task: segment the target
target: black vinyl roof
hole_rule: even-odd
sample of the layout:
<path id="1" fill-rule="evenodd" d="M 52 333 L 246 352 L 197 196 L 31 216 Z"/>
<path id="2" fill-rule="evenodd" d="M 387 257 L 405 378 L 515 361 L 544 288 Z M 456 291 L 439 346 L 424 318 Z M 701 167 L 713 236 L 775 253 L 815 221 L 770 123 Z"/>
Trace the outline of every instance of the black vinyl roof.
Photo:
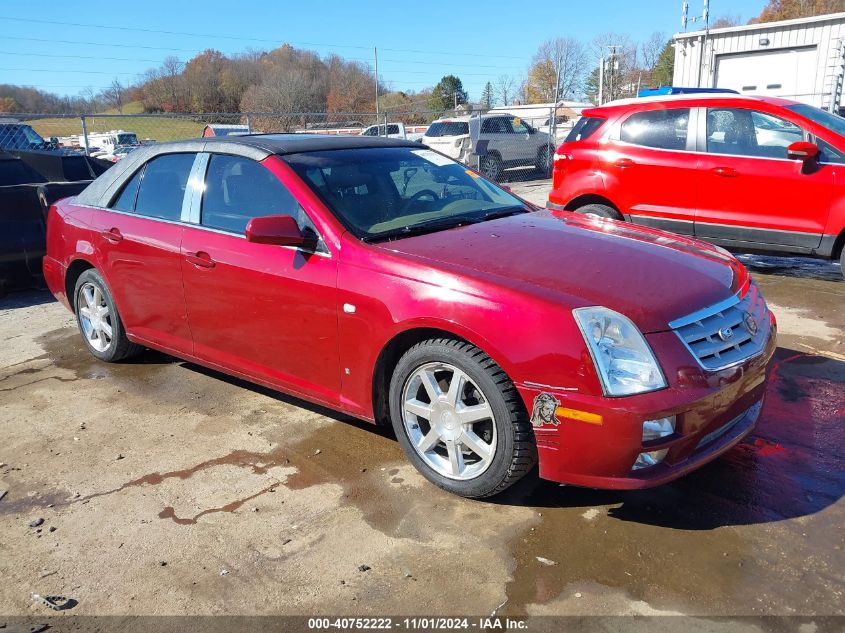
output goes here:
<path id="1" fill-rule="evenodd" d="M 218 142 L 252 146 L 263 150 L 269 153 L 283 155 L 303 152 L 331 150 L 389 147 L 406 147 L 419 148 L 420 144 L 415 142 L 381 137 L 314 134 L 304 134 L 262 134 L 244 135 L 220 138 Z"/>

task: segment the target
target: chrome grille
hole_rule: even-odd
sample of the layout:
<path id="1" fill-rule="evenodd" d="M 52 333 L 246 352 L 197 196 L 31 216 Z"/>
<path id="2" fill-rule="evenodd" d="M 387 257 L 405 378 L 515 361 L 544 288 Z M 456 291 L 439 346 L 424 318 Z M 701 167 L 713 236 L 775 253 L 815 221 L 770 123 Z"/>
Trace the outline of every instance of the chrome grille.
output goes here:
<path id="1" fill-rule="evenodd" d="M 704 369 L 711 370 L 721 369 L 743 361 L 760 353 L 764 347 L 771 326 L 765 301 L 757 286 L 752 282 L 743 298 L 737 295 L 729 299 L 672 322 L 670 326 Z"/>

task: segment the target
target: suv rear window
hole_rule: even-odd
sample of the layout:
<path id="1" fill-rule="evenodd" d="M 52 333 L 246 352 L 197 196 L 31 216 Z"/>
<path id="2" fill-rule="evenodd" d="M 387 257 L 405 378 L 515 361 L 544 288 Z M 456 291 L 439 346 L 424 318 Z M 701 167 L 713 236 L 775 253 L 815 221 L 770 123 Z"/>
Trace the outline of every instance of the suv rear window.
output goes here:
<path id="1" fill-rule="evenodd" d="M 595 117 L 582 117 L 577 122 L 566 138 L 564 142 L 569 142 L 585 140 L 591 136 L 594 132 L 600 128 L 606 119 Z"/>
<path id="2" fill-rule="evenodd" d="M 425 136 L 433 137 L 448 136 L 453 136 L 468 135 L 469 131 L 468 122 L 463 122 L 453 121 L 451 122 L 448 121 L 444 122 L 433 122 L 425 133 Z"/>

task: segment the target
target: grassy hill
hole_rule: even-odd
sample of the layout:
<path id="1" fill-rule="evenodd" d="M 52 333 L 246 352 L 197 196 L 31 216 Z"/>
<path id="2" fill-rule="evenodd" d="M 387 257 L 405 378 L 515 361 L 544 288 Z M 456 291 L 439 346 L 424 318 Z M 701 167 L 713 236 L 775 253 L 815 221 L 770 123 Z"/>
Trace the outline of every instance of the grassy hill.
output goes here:
<path id="1" fill-rule="evenodd" d="M 165 141 L 195 138 L 201 135 L 205 123 L 194 118 L 161 115 L 138 117 L 122 116 L 113 108 L 102 113 L 115 116 L 95 116 L 86 117 L 88 133 L 106 132 L 119 129 L 135 133 L 139 139 L 153 139 L 157 141 Z M 81 122 L 78 117 L 65 118 L 59 117 L 49 117 L 27 121 L 43 138 L 77 135 L 82 133 Z M 143 113 L 143 103 L 133 102 L 124 106 L 122 115 Z"/>

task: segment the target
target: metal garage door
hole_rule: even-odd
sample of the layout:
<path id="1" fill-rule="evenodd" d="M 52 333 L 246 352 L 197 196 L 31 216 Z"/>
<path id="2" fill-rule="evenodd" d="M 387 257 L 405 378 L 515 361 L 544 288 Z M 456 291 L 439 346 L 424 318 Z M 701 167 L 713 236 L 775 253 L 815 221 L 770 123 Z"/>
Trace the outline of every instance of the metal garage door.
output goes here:
<path id="1" fill-rule="evenodd" d="M 817 72 L 817 48 L 814 46 L 795 49 L 787 49 L 716 56 L 716 87 L 734 89 L 743 94 L 749 94 L 784 97 L 821 106 L 821 95 L 814 94 L 815 89 L 814 82 Z"/>

